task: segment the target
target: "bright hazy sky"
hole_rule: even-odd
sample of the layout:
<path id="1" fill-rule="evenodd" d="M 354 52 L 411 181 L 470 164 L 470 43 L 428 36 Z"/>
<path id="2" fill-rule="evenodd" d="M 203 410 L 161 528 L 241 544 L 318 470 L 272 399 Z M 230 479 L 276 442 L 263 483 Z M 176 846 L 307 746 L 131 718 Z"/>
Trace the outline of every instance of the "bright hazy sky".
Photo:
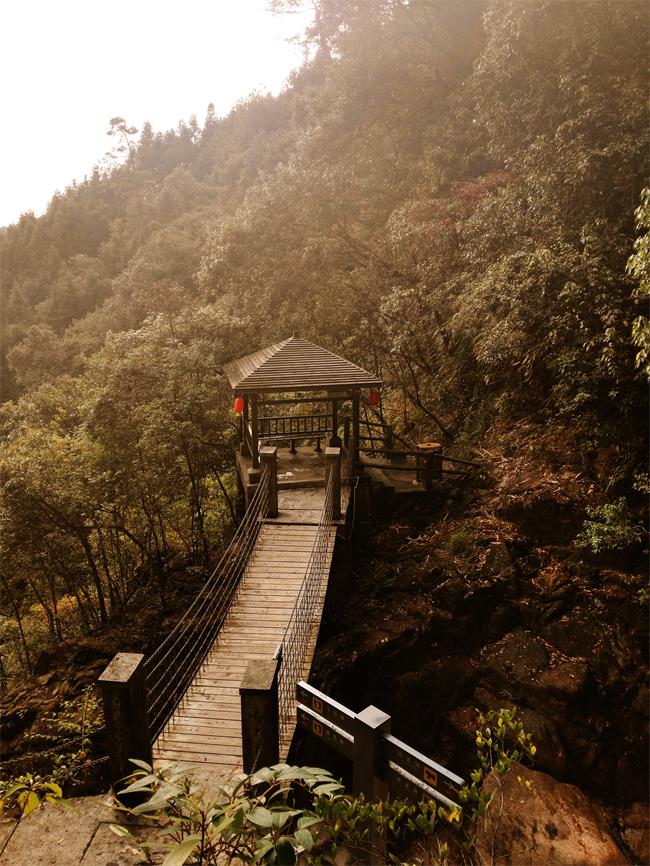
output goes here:
<path id="1" fill-rule="evenodd" d="M 115 143 L 106 134 L 110 118 L 119 114 L 138 129 L 148 119 L 156 131 L 164 131 L 195 114 L 202 125 L 208 103 L 213 101 L 218 114 L 225 114 L 234 103 L 254 89 L 277 92 L 291 70 L 302 62 L 301 48 L 286 39 L 304 28 L 308 20 L 301 14 L 271 16 L 264 0 L 41 0 L 2 0 L 0 63 L 0 104 L 4 128 L 0 148 L 0 226 L 15 222 L 23 211 L 33 210 L 39 215 L 57 189 L 61 191 L 74 179 L 81 180 Z"/>

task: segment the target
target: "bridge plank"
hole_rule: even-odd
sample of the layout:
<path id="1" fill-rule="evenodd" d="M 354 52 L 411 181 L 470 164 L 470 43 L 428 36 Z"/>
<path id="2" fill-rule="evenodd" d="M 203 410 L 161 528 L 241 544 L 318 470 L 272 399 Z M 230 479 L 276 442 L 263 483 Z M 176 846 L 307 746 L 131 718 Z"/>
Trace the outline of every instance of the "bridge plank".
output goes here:
<path id="1" fill-rule="evenodd" d="M 203 764 L 209 764 L 215 768 L 216 773 L 214 778 L 215 782 L 225 779 L 228 772 L 232 773 L 241 772 L 241 759 L 225 756 L 219 760 L 220 756 L 206 755 L 202 750 L 194 751 L 188 751 L 184 745 L 176 749 L 167 748 L 159 752 L 157 756 L 158 760 L 166 760 L 180 762 L 185 762 Z"/>
<path id="2" fill-rule="evenodd" d="M 169 723 L 157 742 L 164 738 L 165 732 L 172 729 L 174 724 L 174 718 L 178 718 L 193 724 L 197 724 L 228 723 L 237 724 L 241 727 L 240 706 L 232 706 L 229 710 L 215 710 L 212 703 L 204 704 L 202 706 L 188 707 L 181 708 Z"/>
<path id="3" fill-rule="evenodd" d="M 187 742 L 189 737 L 189 742 L 201 742 L 214 745 L 235 748 L 241 752 L 241 733 L 239 729 L 232 729 L 225 733 L 216 728 L 210 733 L 205 728 L 202 732 L 191 728 L 176 726 L 173 731 L 167 732 L 164 742 L 167 744 L 181 742 Z"/>

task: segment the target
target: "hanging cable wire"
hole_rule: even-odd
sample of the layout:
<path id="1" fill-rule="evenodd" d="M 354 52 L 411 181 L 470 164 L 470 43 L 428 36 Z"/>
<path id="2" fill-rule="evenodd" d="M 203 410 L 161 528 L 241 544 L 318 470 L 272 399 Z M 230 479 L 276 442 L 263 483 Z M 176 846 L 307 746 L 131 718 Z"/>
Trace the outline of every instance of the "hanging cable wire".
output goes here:
<path id="1" fill-rule="evenodd" d="M 283 637 L 278 684 L 279 726 L 280 742 L 289 737 L 295 718 L 295 685 L 303 678 L 305 662 L 309 643 L 315 638 L 314 631 L 318 624 L 319 602 L 322 589 L 326 584 L 330 564 L 331 548 L 333 541 L 332 532 L 334 509 L 334 471 L 329 476 L 322 510 L 305 576 Z"/>
<path id="2" fill-rule="evenodd" d="M 217 638 L 226 621 L 267 511 L 269 491 L 269 469 L 265 469 L 243 519 L 234 536 L 215 569 L 175 627 L 145 663 L 150 730 L 153 741 L 157 738 L 176 709 Z"/>

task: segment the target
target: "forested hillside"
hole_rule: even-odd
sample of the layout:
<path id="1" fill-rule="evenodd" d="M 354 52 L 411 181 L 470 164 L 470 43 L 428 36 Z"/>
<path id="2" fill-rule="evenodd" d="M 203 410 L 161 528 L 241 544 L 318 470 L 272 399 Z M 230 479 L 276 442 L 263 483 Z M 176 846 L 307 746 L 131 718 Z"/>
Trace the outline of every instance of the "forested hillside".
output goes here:
<path id="1" fill-rule="evenodd" d="M 648 184 L 648 10 L 645 0 L 566 2 L 555 0 L 318 0 L 305 62 L 279 96 L 252 95 L 222 119 L 210 107 L 202 126 L 193 118 L 172 131 L 136 130 L 123 118 L 112 119 L 113 157 L 89 178 L 55 195 L 43 217 L 27 214 L 0 234 L 2 329 L 0 560 L 5 673 L 33 672 L 40 652 L 136 615 L 145 590 L 157 598 L 161 617 L 180 584 L 208 573 L 233 526 L 232 452 L 236 422 L 222 364 L 296 333 L 382 374 L 384 414 L 412 443 L 432 436 L 469 453 L 523 423 L 569 437 L 587 466 L 608 466 L 593 488 L 592 506 L 619 508 L 611 522 L 627 526 L 644 488 L 647 369 L 650 348 L 643 291 L 648 289 L 648 239 L 635 243 L 650 221 L 641 193 Z M 291 0 L 276 0 L 278 15 L 297 5 Z"/>

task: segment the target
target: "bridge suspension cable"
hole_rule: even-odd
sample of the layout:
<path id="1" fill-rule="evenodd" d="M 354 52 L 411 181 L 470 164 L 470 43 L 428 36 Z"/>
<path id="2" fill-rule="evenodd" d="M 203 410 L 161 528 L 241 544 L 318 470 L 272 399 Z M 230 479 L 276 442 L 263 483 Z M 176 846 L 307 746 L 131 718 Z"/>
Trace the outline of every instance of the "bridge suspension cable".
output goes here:
<path id="1" fill-rule="evenodd" d="M 334 497 L 335 485 L 334 470 L 328 477 L 323 506 L 305 576 L 285 631 L 279 650 L 281 657 L 278 680 L 279 732 L 281 742 L 291 734 L 295 718 L 295 685 L 303 678 L 306 655 L 309 643 L 315 637 L 313 630 L 318 621 L 319 602 L 324 576 L 329 575 L 330 561 L 330 549 L 334 511 Z"/>
<path id="2" fill-rule="evenodd" d="M 230 610 L 267 511 L 269 492 L 269 470 L 265 469 L 243 518 L 230 543 L 213 572 L 176 626 L 145 662 L 150 733 L 153 741 L 157 738 L 176 709 L 217 638 Z"/>

